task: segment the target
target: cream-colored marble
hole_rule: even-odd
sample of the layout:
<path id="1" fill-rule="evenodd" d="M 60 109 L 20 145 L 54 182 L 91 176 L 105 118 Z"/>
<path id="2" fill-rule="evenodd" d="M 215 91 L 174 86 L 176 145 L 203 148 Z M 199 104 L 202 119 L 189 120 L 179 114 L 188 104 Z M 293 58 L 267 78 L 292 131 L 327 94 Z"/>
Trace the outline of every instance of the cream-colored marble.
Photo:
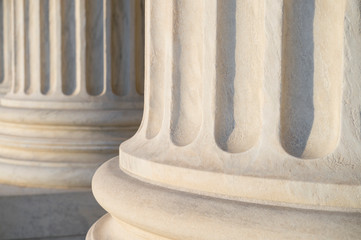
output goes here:
<path id="1" fill-rule="evenodd" d="M 93 178 L 93 192 L 97 200 L 110 213 L 97 222 L 89 232 L 87 239 L 208 239 L 359 239 L 361 235 L 361 127 L 360 104 L 361 100 L 360 15 L 358 0 L 283 0 L 228 0 L 181 0 L 175 1 L 147 0 L 146 5 L 146 37 L 145 104 L 142 124 L 136 135 L 120 145 L 119 162 L 116 157 L 100 167 Z"/>
<path id="2" fill-rule="evenodd" d="M 5 23 L 6 63 L 5 79 L 11 82 L 11 89 L 0 101 L 0 182 L 26 186 L 71 187 L 89 187 L 92 175 L 97 167 L 105 160 L 116 155 L 119 143 L 133 135 L 138 127 L 142 116 L 143 88 L 143 5 L 141 1 L 125 0 L 120 1 L 100 0 L 60 0 L 41 1 L 35 0 L 23 1 L 3 0 L 3 6 Z"/>
<path id="3" fill-rule="evenodd" d="M 0 0 L 0 95 L 4 94 L 9 90 L 10 86 L 10 79 L 5 77 L 7 75 L 12 74 L 9 72 L 11 69 L 10 64 L 12 60 L 11 57 L 11 52 L 10 50 L 13 43 L 12 35 L 11 30 L 12 30 L 10 20 L 10 16 L 8 11 L 4 11 L 4 4 L 3 0 Z"/>

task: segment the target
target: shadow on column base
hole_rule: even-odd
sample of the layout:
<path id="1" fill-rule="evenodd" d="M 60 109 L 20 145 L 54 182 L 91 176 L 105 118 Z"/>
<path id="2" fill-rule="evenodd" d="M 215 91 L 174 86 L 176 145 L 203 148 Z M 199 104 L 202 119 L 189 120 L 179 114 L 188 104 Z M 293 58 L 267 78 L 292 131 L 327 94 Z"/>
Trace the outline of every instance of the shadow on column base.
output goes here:
<path id="1" fill-rule="evenodd" d="M 111 240 L 146 239 L 205 239 L 209 240 L 256 239 L 358 239 L 361 234 L 361 212 L 349 212 L 321 210 L 311 210 L 277 206 L 273 206 L 221 199 L 183 192 L 152 185 L 129 176 L 119 169 L 118 158 L 113 158 L 98 169 L 93 178 L 93 193 L 100 204 L 110 213 L 99 220 L 88 233 L 87 240 L 113 239 Z"/>

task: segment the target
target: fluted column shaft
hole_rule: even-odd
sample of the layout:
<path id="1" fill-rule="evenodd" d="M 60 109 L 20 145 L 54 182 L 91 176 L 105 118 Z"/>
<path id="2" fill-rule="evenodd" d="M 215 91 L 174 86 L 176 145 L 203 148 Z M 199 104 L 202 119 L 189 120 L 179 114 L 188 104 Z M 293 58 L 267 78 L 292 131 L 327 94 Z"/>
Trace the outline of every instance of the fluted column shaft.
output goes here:
<path id="1" fill-rule="evenodd" d="M 143 14 L 143 1 L 87 0 L 17 0 L 3 0 L 3 7 L 5 12 L 6 48 L 7 53 L 5 79 L 11 83 L 11 89 L 0 101 L 0 181 L 15 184 L 37 186 L 81 187 L 90 186 L 90 180 L 93 172 L 105 159 L 116 155 L 118 143 L 133 135 L 139 124 L 142 112 L 143 92 L 143 28 L 142 24 Z"/>
<path id="2" fill-rule="evenodd" d="M 2 95 L 9 91 L 10 87 L 10 78 L 6 76 L 11 76 L 13 70 L 12 68 L 12 64 L 14 60 L 12 54 L 11 50 L 14 43 L 13 34 L 13 26 L 11 20 L 11 15 L 8 10 L 10 10 L 6 5 L 6 1 L 0 0 L 0 95 Z"/>
<path id="3" fill-rule="evenodd" d="M 175 1 L 148 0 L 146 4 L 146 35 L 145 106 L 142 124 L 136 135 L 120 146 L 119 160 L 113 159 L 99 168 L 93 179 L 93 192 L 98 201 L 110 214 L 99 220 L 89 232 L 88 239 L 102 239 L 109 236 L 114 239 L 143 239 L 186 239 L 338 239 L 345 237 L 356 239 L 361 233 L 357 228 L 361 221 L 361 165 L 359 159 L 361 148 L 359 107 L 361 88 L 359 82 L 360 73 L 352 73 L 350 66 L 361 59 L 351 59 L 345 49 L 357 52 L 358 47 L 354 39 L 361 39 L 355 27 L 360 23 L 359 12 L 351 7 L 356 1 L 309 0 L 305 1 L 222 0 L 200 1 L 183 0 Z M 131 187 L 142 189 L 131 193 Z M 344 18 L 349 21 L 345 28 Z"/>

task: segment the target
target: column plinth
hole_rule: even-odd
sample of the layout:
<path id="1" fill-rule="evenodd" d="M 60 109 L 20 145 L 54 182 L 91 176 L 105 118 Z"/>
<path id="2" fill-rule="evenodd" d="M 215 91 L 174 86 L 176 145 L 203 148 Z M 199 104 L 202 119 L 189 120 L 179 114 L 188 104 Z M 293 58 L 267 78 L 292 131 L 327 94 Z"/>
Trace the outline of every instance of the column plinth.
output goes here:
<path id="1" fill-rule="evenodd" d="M 357 239 L 361 233 L 357 226 L 361 223 L 361 181 L 359 157 L 361 153 L 360 120 L 359 107 L 361 87 L 358 82 L 360 61 L 357 54 L 361 35 L 352 30 L 358 28 L 360 13 L 354 10 L 358 1 L 342 1 L 336 2 L 319 0 L 309 1 L 159 1 L 146 1 L 146 39 L 145 104 L 142 124 L 135 136 L 120 145 L 119 159 L 115 158 L 100 167 L 93 178 L 93 192 L 98 202 L 109 212 L 90 229 L 87 239 L 253 239 Z"/>
<path id="2" fill-rule="evenodd" d="M 4 0 L 4 11 L 10 16 L 7 26 L 13 33 L 12 37 L 16 40 L 8 52 L 14 61 L 7 61 L 10 67 L 4 76 L 12 83 L 9 92 L 0 99 L 0 182 L 26 186 L 49 187 L 89 187 L 92 175 L 97 167 L 105 160 L 116 155 L 119 144 L 134 134 L 141 120 L 143 100 L 142 28 L 142 1 L 79 0 L 75 1 L 12 1 Z"/>

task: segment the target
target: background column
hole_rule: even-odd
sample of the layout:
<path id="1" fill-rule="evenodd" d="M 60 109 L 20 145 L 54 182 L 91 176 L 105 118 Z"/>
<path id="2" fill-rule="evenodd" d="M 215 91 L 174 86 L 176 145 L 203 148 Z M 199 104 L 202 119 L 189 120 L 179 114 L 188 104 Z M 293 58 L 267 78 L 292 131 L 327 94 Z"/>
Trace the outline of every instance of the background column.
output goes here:
<path id="1" fill-rule="evenodd" d="M 5 94 L 10 88 L 10 81 L 11 77 L 4 77 L 7 76 L 11 76 L 13 70 L 12 65 L 14 59 L 12 55 L 12 50 L 14 42 L 13 35 L 14 37 L 13 30 L 14 30 L 13 25 L 11 19 L 12 14 L 11 13 L 12 10 L 9 11 L 4 9 L 8 9 L 6 1 L 0 0 L 0 95 Z"/>
<path id="2" fill-rule="evenodd" d="M 11 82 L 11 89 L 0 101 L 0 182 L 28 186 L 67 187 L 89 187 L 93 172 L 105 160 L 116 155 L 119 143 L 133 135 L 138 127 L 142 114 L 143 96 L 143 6 L 142 1 L 114 0 L 16 0 L 3 0 L 4 18 L 4 33 L 5 81 Z"/>

